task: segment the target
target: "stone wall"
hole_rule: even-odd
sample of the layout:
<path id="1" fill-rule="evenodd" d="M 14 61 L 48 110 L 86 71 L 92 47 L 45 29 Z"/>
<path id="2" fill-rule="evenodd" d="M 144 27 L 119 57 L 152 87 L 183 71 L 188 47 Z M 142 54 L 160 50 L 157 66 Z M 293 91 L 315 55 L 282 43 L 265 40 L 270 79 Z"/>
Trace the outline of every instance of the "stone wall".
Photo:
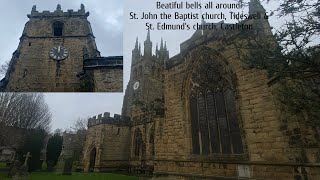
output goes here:
<path id="1" fill-rule="evenodd" d="M 123 92 L 123 69 L 117 68 L 109 68 L 111 69 L 103 68 L 105 69 L 100 69 L 94 70 L 94 82 L 95 92 Z"/>
<path id="2" fill-rule="evenodd" d="M 110 117 L 110 113 L 105 112 L 103 117 L 101 114 L 92 118 L 88 119 L 88 131 L 84 145 L 83 150 L 83 167 L 85 172 L 89 171 L 90 159 L 90 154 L 95 147 L 96 151 L 96 156 L 94 168 L 94 171 L 103 171 L 124 169 L 128 167 L 129 163 L 130 149 L 130 123 L 122 118 L 118 115 L 113 116 L 115 117 Z"/>
<path id="3" fill-rule="evenodd" d="M 87 37 L 71 38 L 64 38 L 64 46 L 69 50 L 69 55 L 66 59 L 59 62 L 50 58 L 49 53 L 50 49 L 59 45 L 62 40 L 61 38 L 53 38 L 43 39 L 28 37 L 21 40 L 19 50 L 19 56 L 15 65 L 10 74 L 9 82 L 7 86 L 7 91 L 27 91 L 50 92 L 60 91 L 65 92 L 79 91 L 80 85 L 80 80 L 77 76 L 78 73 L 82 71 L 83 65 L 83 57 L 82 48 L 86 46 L 89 50 L 94 46 L 87 43 Z"/>
<path id="4" fill-rule="evenodd" d="M 76 142 L 77 138 L 76 140 L 76 134 L 73 134 L 64 132 L 63 135 L 63 141 L 62 148 L 59 159 L 62 159 L 73 158 L 74 152 L 74 143 L 78 143 Z"/>
<path id="5" fill-rule="evenodd" d="M 13 55 L 6 77 L 1 82 L 1 86 L 5 91 L 26 92 L 78 92 L 83 90 L 104 92 L 109 91 L 122 91 L 123 78 L 122 63 L 120 68 L 113 69 L 101 67 L 92 73 L 93 78 L 89 80 L 89 84 L 93 84 L 95 88 L 83 88 L 82 76 L 84 71 L 84 60 L 90 58 L 100 58 L 100 53 L 97 49 L 94 36 L 92 31 L 90 22 L 87 19 L 89 13 L 85 11 L 84 6 L 81 4 L 81 9 L 77 11 L 69 10 L 64 13 L 59 5 L 54 12 L 45 11 L 39 12 L 34 8 L 29 16 L 29 20 L 26 24 L 17 49 Z M 49 53 L 51 49 L 61 45 L 68 50 L 68 56 L 63 60 L 58 61 L 50 57 Z M 54 28 L 53 24 L 57 21 L 63 23 L 62 36 L 54 36 Z"/>
<path id="6" fill-rule="evenodd" d="M 127 169 L 129 165 L 130 149 L 130 128 L 131 127 L 127 126 L 107 125 L 105 129 L 105 133 L 107 133 L 104 139 L 103 151 L 101 155 L 100 169 L 101 171 L 114 170 Z"/>
<path id="7" fill-rule="evenodd" d="M 31 19 L 26 24 L 16 52 L 15 63 L 11 65 L 10 71 L 7 78 L 8 82 L 6 89 L 8 91 L 26 91 L 49 92 L 66 92 L 79 91 L 80 85 L 79 86 L 80 81 L 77 75 L 83 68 L 83 50 L 84 46 L 88 50 L 88 54 L 93 57 L 97 55 L 97 49 L 93 35 L 91 30 L 91 26 L 87 19 L 88 14 L 85 12 L 84 7 L 77 12 L 70 11 L 68 12 L 64 12 L 58 6 L 56 11 L 52 12 L 47 11 L 39 12 L 34 7 L 30 15 L 27 16 Z M 67 58 L 61 61 L 54 60 L 49 56 L 49 52 L 52 48 L 62 44 L 68 50 L 69 54 Z M 59 21 L 64 23 L 63 30 L 63 36 L 59 37 L 53 35 L 53 22 Z"/>
<path id="8" fill-rule="evenodd" d="M 230 40 L 236 37 L 232 35 L 221 37 L 214 34 L 207 34 L 198 38 L 191 38 L 192 44 L 184 44 L 185 51 L 170 59 L 166 66 L 164 87 L 166 116 L 163 125 L 159 130 L 163 132 L 161 138 L 157 132 L 156 139 L 156 154 L 154 162 L 154 174 L 159 175 L 165 175 L 203 177 L 256 178 L 267 179 L 290 179 L 309 178 L 316 179 L 320 178 L 319 155 L 319 146 L 316 142 L 315 133 L 300 123 L 296 115 L 288 115 L 285 122 L 283 116 L 287 112 L 282 112 L 277 101 L 275 92 L 266 72 L 261 70 L 247 68 L 240 60 L 237 48 Z M 230 75 L 235 86 L 236 107 L 241 131 L 241 135 L 244 146 L 244 154 L 234 155 L 211 154 L 207 155 L 195 155 L 192 151 L 191 118 L 189 101 L 191 76 L 196 66 L 208 59 L 219 63 L 224 69 L 225 73 Z M 271 34 L 270 30 L 264 32 L 266 37 Z M 241 38 L 236 40 L 241 44 Z M 311 143 L 306 147 L 306 141 Z M 263 25 L 269 29 L 268 24 Z"/>

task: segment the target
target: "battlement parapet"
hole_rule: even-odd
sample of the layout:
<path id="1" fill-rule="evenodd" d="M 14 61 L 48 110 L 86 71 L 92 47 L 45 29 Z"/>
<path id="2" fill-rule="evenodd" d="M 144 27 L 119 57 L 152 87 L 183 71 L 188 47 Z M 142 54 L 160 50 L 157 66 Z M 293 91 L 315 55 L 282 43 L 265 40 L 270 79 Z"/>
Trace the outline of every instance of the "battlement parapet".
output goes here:
<path id="1" fill-rule="evenodd" d="M 84 59 L 84 69 L 88 70 L 89 69 L 107 68 L 105 67 L 113 68 L 123 68 L 123 56 L 111 56 L 107 57 L 99 57 Z"/>
<path id="2" fill-rule="evenodd" d="M 93 116 L 93 117 L 88 119 L 88 128 L 89 128 L 96 125 L 103 124 L 112 124 L 117 125 L 130 126 L 131 124 L 130 118 L 126 117 L 122 117 L 122 116 L 118 114 L 114 114 L 114 117 L 110 117 L 110 113 L 109 112 L 105 112 L 102 116 L 102 114 L 100 114 L 97 116 Z"/>
<path id="3" fill-rule="evenodd" d="M 46 11 L 41 12 L 37 11 L 36 6 L 35 4 L 32 8 L 31 14 L 28 14 L 27 17 L 30 18 L 34 18 L 51 17 L 66 17 L 79 16 L 88 17 L 90 13 L 85 11 L 85 8 L 83 4 L 81 4 L 81 8 L 77 11 L 73 11 L 72 9 L 67 10 L 67 12 L 63 12 L 65 11 L 61 10 L 61 6 L 62 5 L 58 4 L 56 9 L 54 12 Z"/>

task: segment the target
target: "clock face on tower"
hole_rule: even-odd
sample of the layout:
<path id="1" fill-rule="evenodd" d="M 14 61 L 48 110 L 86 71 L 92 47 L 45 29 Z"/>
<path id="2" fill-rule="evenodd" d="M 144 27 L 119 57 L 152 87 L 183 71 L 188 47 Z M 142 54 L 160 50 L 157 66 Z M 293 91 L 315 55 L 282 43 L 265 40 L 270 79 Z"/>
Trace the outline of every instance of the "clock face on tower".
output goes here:
<path id="1" fill-rule="evenodd" d="M 137 90 L 139 87 L 139 82 L 138 81 L 134 83 L 133 88 L 135 90 Z"/>
<path id="2" fill-rule="evenodd" d="M 65 47 L 61 46 L 56 46 L 58 47 L 53 47 L 50 51 L 49 53 L 50 57 L 56 60 L 62 60 L 68 57 L 68 51 Z"/>

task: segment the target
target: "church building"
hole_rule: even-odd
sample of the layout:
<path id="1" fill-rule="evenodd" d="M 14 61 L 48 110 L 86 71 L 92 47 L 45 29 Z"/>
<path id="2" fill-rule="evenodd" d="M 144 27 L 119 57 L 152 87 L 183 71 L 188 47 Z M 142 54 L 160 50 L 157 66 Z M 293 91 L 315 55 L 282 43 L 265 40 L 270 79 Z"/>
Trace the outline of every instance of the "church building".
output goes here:
<path id="1" fill-rule="evenodd" d="M 180 44 L 180 53 L 170 58 L 166 45 L 163 41 L 153 54 L 149 31 L 145 40 L 143 54 L 138 39 L 132 52 L 131 76 L 124 96 L 122 117 L 117 115 L 111 119 L 108 113 L 88 119 L 88 132 L 83 153 L 83 171 L 102 171 L 125 170 L 137 173 L 149 173 L 155 176 L 167 176 L 173 179 L 208 178 L 249 179 L 320 179 L 320 148 L 319 137 L 312 127 L 305 125 L 300 116 L 281 111 L 276 96 L 277 79 L 269 79 L 267 71 L 250 68 L 240 59 L 240 53 L 249 53 L 235 48 L 234 40 L 241 44 L 246 40 L 241 36 L 242 31 L 208 31 L 197 30 L 191 38 Z M 265 38 L 273 38 L 268 19 L 250 19 L 240 22 L 244 24 L 252 24 L 254 28 L 251 32 Z M 264 15 L 266 11 L 258 0 L 251 0 L 249 7 L 249 14 L 257 14 Z M 217 27 L 225 22 L 218 22 Z"/>
<path id="2" fill-rule="evenodd" d="M 0 82 L 1 91 L 18 92 L 113 92 L 123 92 L 123 56 L 116 56 L 102 57 L 97 47 L 91 25 L 88 20 L 89 12 L 87 13 L 83 4 L 78 11 L 69 10 L 66 12 L 62 11 L 59 4 L 54 12 L 46 11 L 41 12 L 37 11 L 36 6 L 33 6 L 31 13 L 27 15 L 29 19 L 24 28 L 17 50 L 14 52 L 4 79 Z"/>

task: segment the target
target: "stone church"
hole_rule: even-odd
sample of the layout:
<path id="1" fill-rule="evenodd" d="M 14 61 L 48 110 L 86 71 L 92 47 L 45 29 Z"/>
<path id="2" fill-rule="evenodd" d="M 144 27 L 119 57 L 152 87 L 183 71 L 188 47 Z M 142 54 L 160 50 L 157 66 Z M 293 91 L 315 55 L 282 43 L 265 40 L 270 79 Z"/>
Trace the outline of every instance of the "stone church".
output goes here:
<path id="1" fill-rule="evenodd" d="M 36 6 L 33 6 L 31 13 L 27 15 L 29 19 L 24 28 L 17 50 L 14 52 L 4 79 L 0 81 L 1 91 L 18 92 L 99 92 L 123 92 L 123 56 L 116 56 L 102 57 L 97 47 L 91 25 L 88 20 L 89 12 L 86 12 L 84 5 L 77 11 L 69 10 L 65 13 L 59 4 L 54 12 L 46 11 L 41 12 L 37 11 Z"/>
<path id="2" fill-rule="evenodd" d="M 173 179 L 208 178 L 251 179 L 320 179 L 320 143 L 319 134 L 311 127 L 305 125 L 301 117 L 285 112 L 281 112 L 276 98 L 275 89 L 278 81 L 269 78 L 266 71 L 249 68 L 240 60 L 238 52 L 230 41 L 237 38 L 240 31 L 195 31 L 191 38 L 180 44 L 180 54 L 170 58 L 165 43 L 162 42 L 153 54 L 149 31 L 145 40 L 143 53 L 137 39 L 132 53 L 131 76 L 125 93 L 122 116 L 118 115 L 111 117 L 109 113 L 88 119 L 88 132 L 83 151 L 83 168 L 85 172 L 92 171 L 104 171 L 125 170 L 138 173 L 151 173 L 155 176 L 169 176 Z M 271 28 L 267 19 L 252 19 L 240 22 L 246 24 L 253 24 L 255 28 L 252 32 L 265 37 L 272 37 Z M 251 0 L 249 7 L 249 14 L 265 14 L 265 10 L 257 0 Z"/>

